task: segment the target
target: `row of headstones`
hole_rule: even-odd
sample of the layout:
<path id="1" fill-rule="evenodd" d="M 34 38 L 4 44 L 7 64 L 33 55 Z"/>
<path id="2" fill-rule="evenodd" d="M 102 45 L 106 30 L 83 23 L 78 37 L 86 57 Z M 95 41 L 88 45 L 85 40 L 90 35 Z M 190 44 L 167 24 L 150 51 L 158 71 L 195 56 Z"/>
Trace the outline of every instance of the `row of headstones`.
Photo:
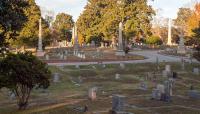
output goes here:
<path id="1" fill-rule="evenodd" d="M 165 68 L 165 70 L 163 70 L 162 75 L 165 77 L 169 76 L 172 72 L 171 70 L 171 66 L 170 65 L 166 65 Z M 193 74 L 198 75 L 200 74 L 200 69 L 198 68 L 193 68 L 193 72 L 192 70 Z"/>
<path id="2" fill-rule="evenodd" d="M 125 96 L 121 95 L 113 95 L 112 98 L 112 109 L 113 113 L 118 114 L 132 114 L 124 111 L 125 107 Z M 90 88 L 88 92 L 88 97 L 91 101 L 95 101 L 97 98 L 97 92 L 98 88 L 96 87 L 92 87 L 94 88 Z"/>
<path id="3" fill-rule="evenodd" d="M 171 99 L 172 95 L 172 91 L 174 83 L 174 80 L 173 79 L 169 79 L 169 80 L 164 81 L 164 84 L 158 84 L 156 88 L 154 90 L 153 88 L 152 95 L 152 99 L 165 101 L 169 102 Z"/>
<path id="4" fill-rule="evenodd" d="M 82 59 L 86 59 L 86 56 L 84 52 L 81 52 L 74 50 L 74 56 L 78 57 Z"/>

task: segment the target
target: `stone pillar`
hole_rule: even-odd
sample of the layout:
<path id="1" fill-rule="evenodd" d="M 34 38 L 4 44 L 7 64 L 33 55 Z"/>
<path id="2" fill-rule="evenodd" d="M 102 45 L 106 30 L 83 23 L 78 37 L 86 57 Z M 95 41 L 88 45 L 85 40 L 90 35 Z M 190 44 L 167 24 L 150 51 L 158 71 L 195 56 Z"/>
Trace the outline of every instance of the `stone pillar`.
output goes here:
<path id="1" fill-rule="evenodd" d="M 118 44 L 118 49 L 116 53 L 117 56 L 125 56 L 125 53 L 123 49 L 123 24 L 121 21 L 119 24 L 119 31 Z"/>
<path id="2" fill-rule="evenodd" d="M 183 36 L 184 38 L 183 32 L 180 37 L 180 39 L 178 47 L 177 53 L 182 54 L 186 54 L 186 49 L 184 44 L 184 40 Z"/>
<path id="3" fill-rule="evenodd" d="M 38 43 L 37 56 L 44 56 L 44 53 L 42 47 L 43 47 L 42 42 L 42 19 L 40 17 L 39 24 L 39 36 Z"/>
<path id="4" fill-rule="evenodd" d="M 73 31 L 74 43 L 74 49 L 77 50 L 78 50 L 79 46 L 78 37 L 77 27 L 75 23 L 74 25 Z"/>
<path id="5" fill-rule="evenodd" d="M 168 40 L 167 45 L 171 46 L 172 44 L 171 29 L 171 21 L 172 21 L 169 17 L 168 24 Z"/>

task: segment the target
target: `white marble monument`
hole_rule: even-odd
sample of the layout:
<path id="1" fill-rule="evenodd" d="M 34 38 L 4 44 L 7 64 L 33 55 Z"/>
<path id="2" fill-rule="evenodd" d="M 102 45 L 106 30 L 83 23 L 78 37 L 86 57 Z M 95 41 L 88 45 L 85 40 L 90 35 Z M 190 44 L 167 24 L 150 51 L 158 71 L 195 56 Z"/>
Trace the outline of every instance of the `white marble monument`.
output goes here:
<path id="1" fill-rule="evenodd" d="M 118 50 L 116 52 L 116 56 L 125 56 L 125 53 L 123 49 L 123 24 L 121 21 L 119 24 L 119 31 L 118 44 Z"/>

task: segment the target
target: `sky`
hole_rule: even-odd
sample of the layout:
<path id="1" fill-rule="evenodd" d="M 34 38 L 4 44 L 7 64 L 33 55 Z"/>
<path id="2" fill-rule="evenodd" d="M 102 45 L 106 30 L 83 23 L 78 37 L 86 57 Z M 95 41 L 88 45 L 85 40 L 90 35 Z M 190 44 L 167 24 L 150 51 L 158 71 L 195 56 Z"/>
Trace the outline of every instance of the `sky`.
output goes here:
<path id="1" fill-rule="evenodd" d="M 84 7 L 87 3 L 87 0 L 36 0 L 36 3 L 40 6 L 44 8 L 52 11 L 55 12 L 55 15 L 62 12 L 67 13 L 73 16 L 73 19 L 76 20 L 84 9 Z M 154 0 L 154 2 L 150 2 L 149 4 L 153 6 L 154 9 L 162 9 L 162 11 L 160 13 L 161 16 L 168 18 L 173 18 L 173 19 L 177 17 L 177 13 L 179 8 L 186 5 L 187 4 L 192 1 L 197 1 L 195 0 Z M 199 1 L 200 1 L 200 0 L 196 0 Z"/>

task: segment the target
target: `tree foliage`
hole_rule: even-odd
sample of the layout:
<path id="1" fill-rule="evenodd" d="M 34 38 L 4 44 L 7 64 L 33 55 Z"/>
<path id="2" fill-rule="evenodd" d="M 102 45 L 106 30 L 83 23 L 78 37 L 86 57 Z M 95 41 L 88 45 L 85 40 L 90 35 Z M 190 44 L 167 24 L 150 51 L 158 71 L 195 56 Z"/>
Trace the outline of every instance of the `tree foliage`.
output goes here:
<path id="1" fill-rule="evenodd" d="M 58 34 L 57 39 L 58 40 L 66 40 L 70 41 L 72 36 L 72 33 L 71 32 L 74 22 L 71 15 L 63 13 L 61 13 L 57 15 L 56 18 L 55 22 L 52 24 L 54 31 L 55 32 Z"/>
<path id="2" fill-rule="evenodd" d="M 195 33 L 193 33 L 193 29 L 198 28 L 200 20 L 200 3 L 198 3 L 195 5 L 194 12 L 193 10 L 192 14 L 188 20 L 188 23 L 187 23 L 189 35 L 191 36 Z"/>
<path id="3" fill-rule="evenodd" d="M 147 0 L 88 0 L 88 2 L 83 13 L 81 15 L 78 20 L 78 26 L 79 32 L 86 38 L 86 42 L 90 40 L 90 38 L 97 37 L 105 39 L 111 39 L 118 34 L 118 25 L 122 20 L 125 26 L 124 32 L 124 36 L 128 38 L 135 36 L 139 37 L 140 36 L 147 36 L 151 34 L 150 30 L 151 26 L 150 22 L 154 13 L 153 8 L 152 10 L 151 6 L 147 5 Z"/>
<path id="4" fill-rule="evenodd" d="M 28 6 L 27 1 L 21 0 L 1 0 L 0 3 L 0 36 L 0 46 L 7 44 L 7 40 L 12 39 L 16 39 L 16 36 L 18 36 L 19 32 L 21 29 L 23 25 L 27 20 L 24 10 L 24 8 L 27 8 Z"/>
<path id="5" fill-rule="evenodd" d="M 146 42 L 147 44 L 160 45 L 162 44 L 162 41 L 159 36 L 152 36 L 148 38 L 147 37 Z"/>
<path id="6" fill-rule="evenodd" d="M 9 89 L 13 92 L 14 92 L 16 96 L 17 96 L 19 109 L 24 109 L 26 108 L 28 104 L 28 100 L 30 96 L 31 91 L 34 87 L 41 88 L 47 88 L 49 85 L 50 72 L 47 67 L 48 66 L 36 57 L 31 54 L 32 53 L 27 52 L 26 53 L 10 54 L 7 55 L 7 57 L 0 61 L 0 89 L 4 87 L 8 88 Z"/>
<path id="7" fill-rule="evenodd" d="M 17 40 L 13 40 L 9 41 L 14 45 L 21 46 L 26 46 L 37 47 L 38 38 L 39 30 L 39 20 L 41 17 L 41 12 L 39 6 L 36 5 L 35 0 L 27 0 L 29 7 L 23 9 L 25 13 L 26 17 L 27 15 L 28 20 L 24 25 L 24 26 L 20 32 L 18 38 L 17 36 Z M 48 22 L 43 19 L 42 20 L 42 34 L 44 46 L 49 41 L 51 37 L 50 36 L 50 31 L 49 27 Z"/>

